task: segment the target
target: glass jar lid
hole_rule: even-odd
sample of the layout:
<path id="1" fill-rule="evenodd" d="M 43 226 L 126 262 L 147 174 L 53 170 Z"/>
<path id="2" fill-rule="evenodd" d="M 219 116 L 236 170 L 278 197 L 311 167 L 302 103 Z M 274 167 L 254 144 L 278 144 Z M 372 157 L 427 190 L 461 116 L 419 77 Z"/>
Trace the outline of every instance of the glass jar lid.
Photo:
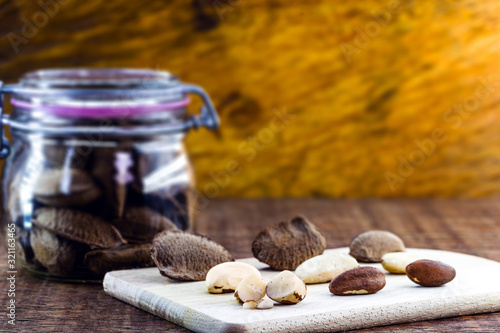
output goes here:
<path id="1" fill-rule="evenodd" d="M 98 132 L 99 134 L 124 136 L 129 135 L 149 135 L 184 132 L 192 128 L 205 127 L 215 130 L 219 124 L 218 116 L 209 97 L 200 87 L 179 81 L 177 77 L 168 72 L 142 69 L 51 69 L 35 71 L 25 74 L 17 84 L 3 86 L 0 80 L 0 120 L 15 130 L 62 135 L 67 135 Z M 190 103 L 188 94 L 196 94 L 204 101 L 199 115 L 187 115 L 186 106 Z M 3 115 L 3 102 L 2 97 L 6 94 L 12 94 L 11 103 L 14 107 L 12 115 Z M 0 159 L 5 146 L 5 139 L 0 142 Z M 110 125 L 105 127 L 101 126 L 103 118 L 108 119 Z M 0 138 L 4 132 L 0 128 Z M 146 118 L 147 122 L 140 122 Z"/>
<path id="2" fill-rule="evenodd" d="M 178 79 L 168 72 L 148 70 L 130 69 L 53 69 L 32 72 L 23 76 L 14 91 L 14 95 L 11 102 L 14 106 L 35 112 L 34 117 L 38 115 L 68 118 L 120 118 L 141 117 L 154 112 L 173 110 L 182 108 L 189 104 L 189 100 Z"/>

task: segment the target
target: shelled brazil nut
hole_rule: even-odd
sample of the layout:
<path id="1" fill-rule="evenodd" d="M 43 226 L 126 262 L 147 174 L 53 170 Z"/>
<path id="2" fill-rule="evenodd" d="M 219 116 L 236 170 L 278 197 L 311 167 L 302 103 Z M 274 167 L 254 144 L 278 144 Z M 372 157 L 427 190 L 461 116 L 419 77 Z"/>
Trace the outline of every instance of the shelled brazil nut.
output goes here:
<path id="1" fill-rule="evenodd" d="M 358 267 L 360 267 L 358 263 L 352 256 L 343 254 L 334 254 L 331 253 L 327 254 L 322 254 L 309 259 L 300 264 L 295 271 L 295 274 L 307 284 L 322 283 L 329 282 L 345 271 Z"/>
<path id="2" fill-rule="evenodd" d="M 405 247 L 403 241 L 396 235 L 388 231 L 380 230 L 375 230 L 362 233 L 353 239 L 350 244 L 350 255 L 362 262 L 375 263 L 381 262 L 384 254 L 391 252 L 400 252 L 405 251 Z"/>
<path id="3" fill-rule="evenodd" d="M 363 267 L 355 268 L 344 272 L 330 282 L 329 289 L 332 294 L 344 296 L 347 295 L 354 295 L 371 294 L 380 291 L 386 284 L 385 276 L 382 271 L 374 267 L 365 266 Z"/>
<path id="4" fill-rule="evenodd" d="M 225 262 L 214 266 L 210 269 L 206 275 L 206 286 L 209 293 L 217 294 L 234 292 L 240 283 L 245 277 L 254 276 L 261 278 L 261 273 L 253 266 L 249 264 L 240 262 Z"/>
<path id="5" fill-rule="evenodd" d="M 406 273 L 410 280 L 422 286 L 427 287 L 436 287 L 441 286 L 451 281 L 455 278 L 456 274 L 455 269 L 451 266 L 445 263 L 439 261 L 424 259 L 413 262 L 406 267 Z"/>
<path id="6" fill-rule="evenodd" d="M 406 274 L 406 267 L 413 262 L 422 259 L 434 259 L 426 255 L 420 253 L 408 252 L 391 252 L 386 254 L 382 257 L 382 261 L 381 263 L 384 269 L 391 273 L 396 274 Z"/>

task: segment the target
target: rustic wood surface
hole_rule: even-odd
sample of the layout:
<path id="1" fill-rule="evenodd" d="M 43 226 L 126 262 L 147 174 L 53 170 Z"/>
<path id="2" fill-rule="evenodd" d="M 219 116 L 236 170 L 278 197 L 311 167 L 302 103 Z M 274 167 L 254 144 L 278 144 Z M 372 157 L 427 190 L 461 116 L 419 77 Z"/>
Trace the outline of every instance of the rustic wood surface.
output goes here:
<path id="1" fill-rule="evenodd" d="M 498 17 L 500 2 L 496 0 L 471 1 L 435 0 L 410 1 L 374 0 L 365 1 L 235 0 L 115 1 L 18 0 L 0 2 L 0 79 L 12 83 L 27 71 L 51 67 L 137 67 L 170 70 L 186 81 L 201 85 L 210 93 L 221 116 L 220 137 L 203 130 L 189 136 L 187 142 L 200 192 L 213 193 L 213 183 L 221 183 L 218 197 L 403 197 L 484 197 L 500 195 L 500 155 L 498 114 L 500 102 L 498 61 L 500 24 Z M 215 180 L 234 160 L 241 166 L 239 176 L 231 178 L 230 184 Z M 294 115 L 283 122 L 276 119 L 275 111 Z M 385 172 L 392 172 L 393 188 L 386 181 Z M 400 168 L 403 160 L 414 165 Z M 435 130 L 441 131 L 436 142 Z"/>
<path id="2" fill-rule="evenodd" d="M 381 200 L 375 199 L 357 200 L 305 199 L 258 200 L 238 199 L 213 200 L 200 214 L 198 231 L 209 236 L 226 247 L 238 258 L 251 256 L 250 244 L 259 230 L 268 225 L 298 214 L 306 215 L 323 231 L 328 241 L 328 248 L 347 246 L 352 237 L 363 231 L 374 229 L 386 229 L 400 235 L 408 247 L 414 247 L 447 250 L 480 256 L 500 262 L 500 224 L 498 220 L 500 213 L 500 203 L 495 200 Z M 6 316 L 2 314 L 1 331 L 38 332 L 103 332 L 128 330 L 147 332 L 188 332 L 180 327 L 105 295 L 100 285 L 78 285 L 39 280 L 19 271 L 16 282 L 16 296 L 17 308 L 15 329 L 6 325 Z M 500 313 L 495 313 L 413 323 L 363 330 L 358 332 L 454 332 L 458 331 L 479 332 L 497 332 L 500 325 Z M 0 268 L 2 272 L 1 305 L 3 310 L 7 300 L 5 279 L 6 271 L 5 246 L 2 246 Z"/>

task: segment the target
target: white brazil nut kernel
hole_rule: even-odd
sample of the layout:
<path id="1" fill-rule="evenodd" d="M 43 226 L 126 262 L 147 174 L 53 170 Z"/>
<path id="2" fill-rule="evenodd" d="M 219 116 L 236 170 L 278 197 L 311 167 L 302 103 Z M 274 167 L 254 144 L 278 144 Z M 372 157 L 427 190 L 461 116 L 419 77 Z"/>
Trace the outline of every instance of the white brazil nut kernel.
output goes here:
<path id="1" fill-rule="evenodd" d="M 219 294 L 222 293 L 234 292 L 241 281 L 246 277 L 251 276 L 255 276 L 261 279 L 261 274 L 254 266 L 240 262 L 226 262 L 215 266 L 210 269 L 206 276 L 206 286 L 209 293 Z"/>
<path id="2" fill-rule="evenodd" d="M 244 303 L 248 301 L 253 301 L 257 302 L 265 296 L 266 292 L 266 284 L 261 277 L 254 275 L 250 275 L 241 280 L 241 281 L 238 285 L 235 292 L 234 296 L 237 301 L 241 303 Z"/>
<path id="3" fill-rule="evenodd" d="M 246 309 L 269 309 L 273 307 L 274 306 L 274 302 L 266 295 L 266 296 L 258 301 L 248 301 L 243 304 L 243 308 Z"/>
<path id="4" fill-rule="evenodd" d="M 383 268 L 391 273 L 400 274 L 406 274 L 406 267 L 411 263 L 418 260 L 425 259 L 434 259 L 427 256 L 423 255 L 416 252 L 394 252 L 392 253 L 388 253 L 383 256 L 381 264 L 382 264 Z"/>
<path id="5" fill-rule="evenodd" d="M 323 254 L 307 260 L 297 267 L 294 273 L 307 284 L 322 283 L 329 282 L 342 273 L 348 270 L 359 267 L 358 262 L 352 256 L 344 254 L 336 254 L 332 253 L 330 254 Z"/>
<path id="6" fill-rule="evenodd" d="M 273 300 L 280 303 L 285 304 L 293 304 L 301 302 L 305 297 L 307 293 L 307 288 L 305 283 L 298 277 L 293 273 L 287 270 L 285 270 L 273 277 L 269 282 L 266 289 L 267 296 Z"/>

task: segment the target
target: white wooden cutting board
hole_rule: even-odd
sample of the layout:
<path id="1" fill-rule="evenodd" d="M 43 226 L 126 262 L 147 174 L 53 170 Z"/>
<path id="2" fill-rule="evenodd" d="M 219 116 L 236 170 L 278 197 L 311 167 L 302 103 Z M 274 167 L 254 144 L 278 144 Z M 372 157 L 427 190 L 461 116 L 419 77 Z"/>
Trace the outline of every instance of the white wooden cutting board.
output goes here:
<path id="1" fill-rule="evenodd" d="M 428 288 L 419 286 L 410 281 L 405 275 L 386 274 L 386 287 L 377 293 L 369 295 L 339 296 L 332 295 L 328 289 L 328 284 L 308 285 L 307 297 L 300 303 L 295 305 L 276 305 L 271 309 L 266 310 L 244 309 L 234 299 L 232 294 L 213 295 L 206 291 L 205 282 L 181 282 L 173 281 L 161 276 L 157 268 L 116 271 L 106 274 L 103 284 L 105 292 L 123 301 L 196 332 L 328 332 L 463 315 L 500 311 L 500 263 L 482 258 L 451 252 L 417 249 L 408 249 L 409 252 L 419 252 L 429 257 L 443 261 L 455 267 L 457 274 L 453 281 L 441 287 Z M 268 280 L 277 273 L 255 259 L 251 258 L 242 260 L 261 269 L 264 280 Z M 326 250 L 326 252 L 349 253 L 347 248 Z M 383 270 L 380 264 L 369 264 L 373 266 Z"/>

